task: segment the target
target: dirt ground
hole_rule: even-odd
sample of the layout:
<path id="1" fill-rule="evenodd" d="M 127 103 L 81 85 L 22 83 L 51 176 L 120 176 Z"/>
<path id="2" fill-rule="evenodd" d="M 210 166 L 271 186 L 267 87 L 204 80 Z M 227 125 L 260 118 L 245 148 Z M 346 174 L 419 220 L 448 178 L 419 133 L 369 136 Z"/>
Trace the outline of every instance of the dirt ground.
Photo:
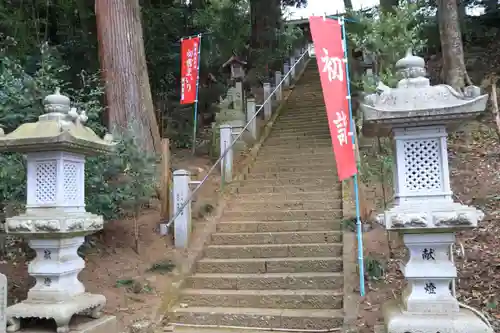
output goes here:
<path id="1" fill-rule="evenodd" d="M 104 313 L 117 316 L 120 331 L 124 331 L 131 323 L 142 320 L 151 320 L 162 301 L 162 290 L 165 290 L 177 273 L 175 267 L 177 262 L 188 255 L 187 251 L 174 249 L 170 236 L 162 237 L 155 230 L 160 220 L 159 202 L 153 202 L 150 209 L 143 211 L 137 222 L 139 233 L 139 255 L 134 250 L 135 239 L 134 234 L 135 224 L 133 219 L 107 222 L 103 231 L 91 238 L 93 247 L 85 251 L 86 268 L 78 276 L 89 292 L 103 294 L 108 299 Z M 9 286 L 8 299 L 10 305 L 26 298 L 27 291 L 34 283 L 27 273 L 27 266 L 30 256 L 23 255 L 24 251 L 19 251 L 19 254 L 7 260 L 0 261 L 0 272 L 7 275 Z M 220 190 L 220 168 L 216 168 L 201 188 L 193 204 L 193 239 L 197 238 L 201 226 L 216 204 L 217 194 Z M 177 150 L 172 152 L 172 169 L 187 169 L 193 173 L 193 179 L 202 180 L 214 162 L 205 154 L 193 157 L 190 150 Z M 246 152 L 236 154 L 236 169 L 246 155 Z"/>
<path id="2" fill-rule="evenodd" d="M 455 258 L 459 276 L 456 287 L 456 291 L 459 301 L 485 313 L 496 332 L 500 332 L 500 242 L 499 236 L 500 232 L 500 179 L 497 174 L 500 167 L 500 146 L 491 121 L 485 118 L 482 123 L 475 122 L 449 137 L 449 157 L 452 187 L 455 194 L 455 200 L 479 208 L 485 212 L 485 218 L 476 229 L 459 233 L 457 237 L 458 243 L 462 244 L 465 254 L 461 250 L 461 246 L 456 247 Z M 385 272 L 380 280 L 373 280 L 367 275 L 367 295 L 361 300 L 357 323 L 360 333 L 372 333 L 374 325 L 383 323 L 381 306 L 385 301 L 395 298 L 404 286 L 403 276 L 399 269 L 399 265 L 406 262 L 406 250 L 398 237 L 391 236 L 389 243 L 387 234 L 383 228 L 375 224 L 373 229 L 364 234 L 365 265 L 373 259 L 382 264 Z M 373 198 L 382 198 L 382 190 L 379 179 L 365 182 L 365 192 L 371 203 L 375 203 L 377 212 L 384 211 L 381 201 Z M 369 163 L 378 164 L 373 158 Z"/>

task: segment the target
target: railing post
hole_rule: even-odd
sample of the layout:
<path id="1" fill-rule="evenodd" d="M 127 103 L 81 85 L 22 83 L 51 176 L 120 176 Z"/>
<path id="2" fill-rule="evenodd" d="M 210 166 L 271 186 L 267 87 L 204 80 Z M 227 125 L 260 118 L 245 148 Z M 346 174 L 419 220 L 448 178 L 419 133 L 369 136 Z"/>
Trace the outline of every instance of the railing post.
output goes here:
<path id="1" fill-rule="evenodd" d="M 276 100 L 278 101 L 282 100 L 282 86 L 280 83 L 282 79 L 282 75 L 280 71 L 276 71 L 275 74 L 275 86 L 277 87 L 276 94 Z"/>
<path id="2" fill-rule="evenodd" d="M 295 79 L 295 75 L 296 67 L 294 66 L 296 62 L 296 59 L 294 55 L 293 54 L 290 58 L 290 63 L 291 71 L 290 76 L 293 81 Z"/>
<path id="3" fill-rule="evenodd" d="M 290 70 L 290 64 L 287 62 L 285 62 L 284 65 L 284 70 L 283 72 L 285 76 L 286 74 L 287 76 L 285 78 L 284 85 L 285 87 L 289 87 L 290 85 L 290 75 L 288 75 L 287 74 Z"/>
<path id="4" fill-rule="evenodd" d="M 191 201 L 185 205 L 180 214 L 174 219 L 174 243 L 176 248 L 187 248 L 191 231 Z M 175 210 L 174 214 L 176 214 L 185 202 L 185 201 L 189 199 L 190 193 L 190 172 L 186 170 L 180 169 L 173 172 L 173 188 L 174 196 L 173 198 Z"/>
<path id="5" fill-rule="evenodd" d="M 232 173 L 233 151 L 233 147 L 231 146 L 232 140 L 232 129 L 231 125 L 227 124 L 222 124 L 220 127 L 220 145 L 221 153 L 220 151 L 221 157 L 228 148 L 228 151 L 221 161 L 221 175 L 224 182 L 232 182 Z"/>
<path id="6" fill-rule="evenodd" d="M 315 56 L 315 48 L 313 43 L 310 43 L 308 46 L 308 53 L 310 58 L 316 57 Z"/>
<path id="7" fill-rule="evenodd" d="M 248 129 L 253 139 L 257 140 L 257 126 L 256 119 L 258 117 L 254 117 L 256 110 L 256 105 L 255 98 L 248 98 L 247 101 L 247 109 L 246 107 L 247 115 L 247 122 L 251 121 L 250 122 Z"/>
<path id="8" fill-rule="evenodd" d="M 264 83 L 263 85 L 264 105 L 264 114 L 265 120 L 269 120 L 271 118 L 272 108 L 272 102 L 270 98 L 269 99 L 271 92 L 271 87 L 270 83 Z M 267 103 L 266 101 L 267 99 Z"/>
<path id="9" fill-rule="evenodd" d="M 302 59 L 300 57 L 301 53 L 300 52 L 300 48 L 299 50 L 298 48 L 294 50 L 294 54 L 295 60 L 297 64 L 295 67 L 295 73 L 300 73 L 302 64 Z"/>

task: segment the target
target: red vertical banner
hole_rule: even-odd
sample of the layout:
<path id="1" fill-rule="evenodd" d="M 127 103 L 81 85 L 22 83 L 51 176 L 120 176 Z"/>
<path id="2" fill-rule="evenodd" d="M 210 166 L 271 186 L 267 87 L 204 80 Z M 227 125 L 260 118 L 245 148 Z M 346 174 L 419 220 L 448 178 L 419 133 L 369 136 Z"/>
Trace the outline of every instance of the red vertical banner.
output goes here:
<path id="1" fill-rule="evenodd" d="M 318 67 L 332 141 L 332 143 L 337 165 L 338 176 L 341 181 L 357 174 L 357 168 L 352 138 L 351 123 L 349 117 L 349 111 L 346 68 L 346 62 L 342 37 L 342 28 L 338 20 L 329 19 L 322 17 L 309 17 L 310 29 L 313 41 Z"/>
<path id="2" fill-rule="evenodd" d="M 199 58 L 200 36 L 181 40 L 181 97 L 180 104 L 191 104 L 196 102 L 196 97 L 197 83 L 199 72 L 198 63 L 199 65 Z"/>

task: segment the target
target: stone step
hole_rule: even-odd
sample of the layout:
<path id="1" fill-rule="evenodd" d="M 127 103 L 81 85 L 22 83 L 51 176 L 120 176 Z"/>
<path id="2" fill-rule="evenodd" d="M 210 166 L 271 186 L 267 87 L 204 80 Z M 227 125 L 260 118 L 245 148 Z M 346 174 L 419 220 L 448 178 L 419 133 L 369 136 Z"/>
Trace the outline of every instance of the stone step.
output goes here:
<path id="1" fill-rule="evenodd" d="M 342 258 L 338 257 L 320 257 L 292 258 L 262 258 L 240 259 L 223 259 L 203 258 L 197 262 L 197 273 L 231 273 L 236 274 L 281 273 L 319 272 L 341 272 L 343 265 Z"/>
<path id="2" fill-rule="evenodd" d="M 286 210 L 290 209 L 313 210 L 340 209 L 342 206 L 342 199 L 335 199 L 327 197 L 323 197 L 322 199 L 314 200 L 306 198 L 300 201 L 296 200 L 279 201 L 275 200 L 274 201 L 268 200 L 232 200 L 227 206 L 225 212 L 247 210 L 256 211 L 267 211 Z"/>
<path id="3" fill-rule="evenodd" d="M 292 172 L 300 174 L 301 173 L 306 173 L 312 170 L 310 165 L 301 165 L 297 166 L 285 164 L 273 165 L 264 164 L 256 163 L 251 169 L 251 174 L 253 175 L 267 173 L 273 173 Z M 332 172 L 336 174 L 337 170 L 335 164 L 329 163 L 327 164 L 321 164 L 314 168 L 313 170 L 317 172 Z"/>
<path id="4" fill-rule="evenodd" d="M 233 198 L 238 201 L 240 200 L 244 200 L 248 202 L 257 201 L 281 202 L 284 201 L 309 201 L 326 200 L 324 199 L 333 200 L 338 200 L 342 197 L 341 193 L 341 189 L 342 189 L 340 185 L 334 185 L 337 190 L 325 191 L 301 192 L 292 193 L 288 192 L 278 193 L 255 193 L 247 194 L 243 193 L 235 195 Z"/>
<path id="5" fill-rule="evenodd" d="M 295 108 L 290 108 L 286 111 L 280 114 L 279 118 L 277 119 L 277 123 L 282 124 L 290 122 L 295 123 L 295 122 L 304 121 L 302 122 L 308 121 L 307 125 L 308 124 L 315 124 L 319 126 L 324 126 L 327 120 L 327 116 L 326 109 L 323 105 L 308 105 L 305 110 L 303 104 L 301 107 L 300 105 Z"/>
<path id="6" fill-rule="evenodd" d="M 326 220 L 340 218 L 342 215 L 342 210 L 338 209 L 339 210 L 297 210 L 275 211 L 255 211 L 245 210 L 225 212 L 222 217 L 221 221 L 246 221 L 250 220 L 267 221 L 307 220 Z"/>
<path id="7" fill-rule="evenodd" d="M 234 245 L 267 244 L 289 244 L 322 243 L 329 243 L 340 242 L 342 239 L 342 234 L 340 231 L 328 230 L 323 231 L 311 231 L 289 232 L 264 232 L 242 233 L 213 233 L 211 237 L 211 245 Z"/>
<path id="8" fill-rule="evenodd" d="M 307 120 L 303 119 L 283 120 L 278 120 L 273 127 L 273 131 L 277 132 L 281 131 L 290 130 L 313 131 L 324 131 L 329 129 L 328 124 L 328 120 L 319 115 L 310 115 L 313 117 L 319 118 L 322 122 L 307 123 Z"/>
<path id="9" fill-rule="evenodd" d="M 304 95 L 309 99 L 320 97 L 323 97 L 321 87 L 320 81 L 316 78 L 311 78 L 306 76 L 303 81 L 301 80 L 300 84 L 295 87 L 297 94 L 291 98 L 295 100 L 300 100 L 300 97 Z"/>
<path id="10" fill-rule="evenodd" d="M 341 196 L 340 192 L 341 190 L 340 183 L 326 182 L 319 184 L 310 184 L 305 183 L 297 185 L 272 185 L 264 186 L 260 184 L 254 184 L 246 182 L 239 182 L 243 185 L 236 188 L 236 193 L 241 194 L 269 194 L 273 193 L 287 196 L 291 194 L 311 192 L 315 192 L 319 191 L 326 192 L 329 197 L 336 198 Z"/>
<path id="11" fill-rule="evenodd" d="M 338 309 L 342 308 L 343 302 L 342 292 L 331 290 L 231 290 L 209 289 L 185 289 L 181 291 L 180 302 L 190 307 L 229 307 L 256 308 L 299 309 Z"/>
<path id="12" fill-rule="evenodd" d="M 319 244 L 309 243 L 311 244 L 271 244 L 231 245 L 210 245 L 205 248 L 205 257 L 217 259 L 230 258 L 269 258 L 292 257 L 327 257 L 340 256 L 342 253 L 342 244 L 317 243 Z"/>
<path id="13" fill-rule="evenodd" d="M 222 233 L 243 233 L 266 232 L 282 232 L 305 231 L 311 231 L 340 230 L 341 222 L 337 220 L 326 220 L 312 221 L 249 221 L 227 222 L 219 222 L 217 225 L 217 232 Z"/>
<path id="14" fill-rule="evenodd" d="M 284 172 L 286 171 L 278 172 L 267 172 L 263 173 L 257 172 L 251 172 L 246 176 L 246 180 L 259 180 L 263 179 L 270 180 L 278 180 L 295 179 L 299 177 L 316 178 L 320 179 L 321 178 L 331 178 L 332 175 L 336 176 L 338 171 L 327 170 L 323 170 L 309 169 L 308 171 L 298 172 L 297 171 L 291 172 Z"/>
<path id="15" fill-rule="evenodd" d="M 306 130 L 301 129 L 289 130 L 286 129 L 282 130 L 277 130 L 272 133 L 266 143 L 273 140 L 278 140 L 282 142 L 287 139 L 291 140 L 295 139 L 296 140 L 300 140 L 303 138 L 308 138 L 310 139 L 316 137 L 320 137 L 325 138 L 327 137 L 331 139 L 329 129 L 324 129 Z"/>
<path id="16" fill-rule="evenodd" d="M 285 133 L 289 134 L 294 133 L 302 133 L 308 135 L 317 134 L 321 134 L 330 133 L 329 128 L 326 123 L 321 126 L 306 126 L 308 125 L 298 123 L 294 125 L 287 124 L 286 126 L 280 126 L 278 122 L 273 128 L 272 134 L 277 133 L 281 134 Z"/>
<path id="17" fill-rule="evenodd" d="M 324 106 L 323 109 L 319 109 L 309 112 L 312 110 L 306 110 L 307 113 L 301 116 L 291 113 L 285 113 L 278 118 L 275 126 L 281 126 L 286 127 L 286 125 L 299 125 L 301 124 L 305 127 L 328 127 L 328 119 Z M 303 108 L 301 112 L 304 112 Z"/>
<path id="18" fill-rule="evenodd" d="M 271 139 L 270 139 L 265 142 L 263 146 L 270 147 L 274 147 L 278 148 L 282 146 L 287 146 L 300 148 L 305 147 L 311 146 L 309 147 L 326 146 L 332 146 L 332 141 L 330 136 L 326 136 L 323 138 L 298 137 Z"/>
<path id="19" fill-rule="evenodd" d="M 174 309 L 171 314 L 173 324 L 177 323 L 192 324 L 196 325 L 201 324 L 217 326 L 242 327 L 249 328 L 256 327 L 270 329 L 274 328 L 314 330 L 321 330 L 339 327 L 343 326 L 343 310 L 318 310 L 314 309 L 308 310 L 277 309 L 267 308 L 242 308 L 210 307 L 195 307 L 183 308 L 179 307 Z"/>
<path id="20" fill-rule="evenodd" d="M 281 140 L 277 142 L 269 143 L 266 142 L 262 147 L 263 148 L 281 149 L 286 148 L 298 149 L 309 148 L 318 148 L 327 147 L 332 148 L 332 142 L 329 136 L 327 138 L 320 140 L 312 140 L 310 139 L 301 141 L 295 140 Z"/>
<path id="21" fill-rule="evenodd" d="M 332 147 L 329 152 L 320 153 L 314 154 L 300 154 L 298 149 L 294 150 L 296 151 L 296 155 L 280 155 L 279 158 L 273 158 L 272 154 L 267 154 L 259 155 L 254 164 L 254 166 L 267 165 L 276 166 L 274 165 L 285 166 L 306 166 L 312 164 L 317 165 L 323 169 L 324 169 L 325 164 L 329 166 L 335 165 L 336 162 Z"/>
<path id="22" fill-rule="evenodd" d="M 208 328 L 202 327 L 204 328 L 198 327 L 180 326 L 176 325 L 178 326 L 172 327 L 173 331 L 166 330 L 168 332 L 179 333 L 262 333 L 262 330 L 254 329 L 248 329 L 236 328 L 238 329 L 230 328 Z"/>
<path id="23" fill-rule="evenodd" d="M 308 272 L 306 273 L 279 273 L 257 274 L 196 274 L 189 277 L 186 282 L 187 288 L 206 289 L 222 289 L 245 290 L 257 290 L 280 289 L 290 290 L 305 289 L 313 289 L 334 290 L 342 288 L 344 284 L 344 277 L 342 273 L 324 272 L 325 273 L 315 272 Z"/>
<path id="24" fill-rule="evenodd" d="M 330 133 L 327 129 L 323 129 L 320 131 L 315 131 L 311 130 L 307 131 L 296 130 L 292 131 L 279 130 L 275 130 L 271 132 L 268 141 L 270 141 L 274 139 L 279 140 L 277 139 L 282 140 L 286 138 L 297 138 L 304 137 L 308 138 L 319 137 L 325 138 L 323 137 L 330 137 Z"/>
<path id="25" fill-rule="evenodd" d="M 325 165 L 330 166 L 335 165 L 335 159 L 333 153 L 328 153 L 326 154 L 318 154 L 313 156 L 307 155 L 311 158 L 304 160 L 306 159 L 301 158 L 302 156 L 297 157 L 295 156 L 284 156 L 279 159 L 274 159 L 269 156 L 262 156 L 257 159 L 253 167 L 262 166 L 289 166 L 293 167 L 298 166 L 309 166 L 313 165 L 319 167 L 317 168 L 325 169 Z"/>
<path id="26" fill-rule="evenodd" d="M 328 122 L 325 118 L 323 122 L 307 124 L 307 120 L 300 120 L 294 119 L 294 122 L 289 122 L 277 120 L 275 124 L 272 129 L 272 133 L 287 131 L 297 131 L 308 132 L 321 131 L 325 132 L 325 131 L 329 132 Z M 321 120 L 323 118 L 318 115 L 311 115 L 311 117 L 320 117 Z"/>
<path id="27" fill-rule="evenodd" d="M 323 100 L 322 96 L 319 98 L 309 91 L 306 91 L 309 89 L 304 89 L 299 94 L 303 96 L 302 98 L 293 98 L 289 99 L 286 105 L 286 109 L 283 110 L 283 114 L 295 113 L 299 116 L 305 117 L 310 110 L 316 110 L 321 108 L 325 110 L 324 98 Z"/>
<path id="28" fill-rule="evenodd" d="M 279 145 L 284 143 L 297 144 L 307 144 L 307 143 L 311 144 L 323 142 L 327 142 L 331 144 L 331 137 L 329 133 L 321 136 L 300 136 L 296 135 L 284 136 L 275 136 L 271 135 L 265 142 L 264 144 L 270 146 Z"/>
<path id="29" fill-rule="evenodd" d="M 320 189 L 327 188 L 329 189 L 338 188 L 338 178 L 335 173 L 331 173 L 320 176 L 318 175 L 317 177 L 306 175 L 300 178 L 286 178 L 280 179 L 274 178 L 261 178 L 257 179 L 245 180 L 240 181 L 241 185 L 245 186 L 249 184 L 253 186 L 263 187 L 270 186 L 285 186 L 292 185 L 297 186 L 308 185 L 306 186 L 314 185 L 318 186 L 318 190 Z"/>
<path id="30" fill-rule="evenodd" d="M 297 102 L 289 101 L 287 104 L 287 109 L 283 111 L 278 119 L 278 123 L 284 119 L 292 120 L 296 118 L 303 120 L 306 119 L 316 121 L 316 118 L 320 119 L 324 118 L 325 119 L 327 118 L 326 109 L 324 105 L 314 100 L 307 101 L 306 100 Z"/>

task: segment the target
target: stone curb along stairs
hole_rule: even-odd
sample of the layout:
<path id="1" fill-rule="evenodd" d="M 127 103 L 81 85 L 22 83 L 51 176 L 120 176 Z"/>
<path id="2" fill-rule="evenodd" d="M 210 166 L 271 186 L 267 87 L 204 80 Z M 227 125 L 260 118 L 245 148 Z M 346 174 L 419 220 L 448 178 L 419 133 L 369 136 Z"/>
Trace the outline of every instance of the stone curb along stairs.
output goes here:
<path id="1" fill-rule="evenodd" d="M 254 165 L 244 179 L 238 181 L 236 193 L 230 198 L 211 238 L 204 247 L 203 256 L 196 262 L 193 274 L 187 278 L 180 292 L 178 303 L 170 309 L 169 320 L 176 332 L 249 332 L 261 330 L 282 330 L 292 332 L 324 332 L 341 330 L 344 320 L 343 236 L 341 229 L 342 201 L 342 186 L 337 177 L 318 72 L 315 61 L 310 61 L 290 96 L 286 107 L 275 123 L 269 137 L 262 145 Z"/>

